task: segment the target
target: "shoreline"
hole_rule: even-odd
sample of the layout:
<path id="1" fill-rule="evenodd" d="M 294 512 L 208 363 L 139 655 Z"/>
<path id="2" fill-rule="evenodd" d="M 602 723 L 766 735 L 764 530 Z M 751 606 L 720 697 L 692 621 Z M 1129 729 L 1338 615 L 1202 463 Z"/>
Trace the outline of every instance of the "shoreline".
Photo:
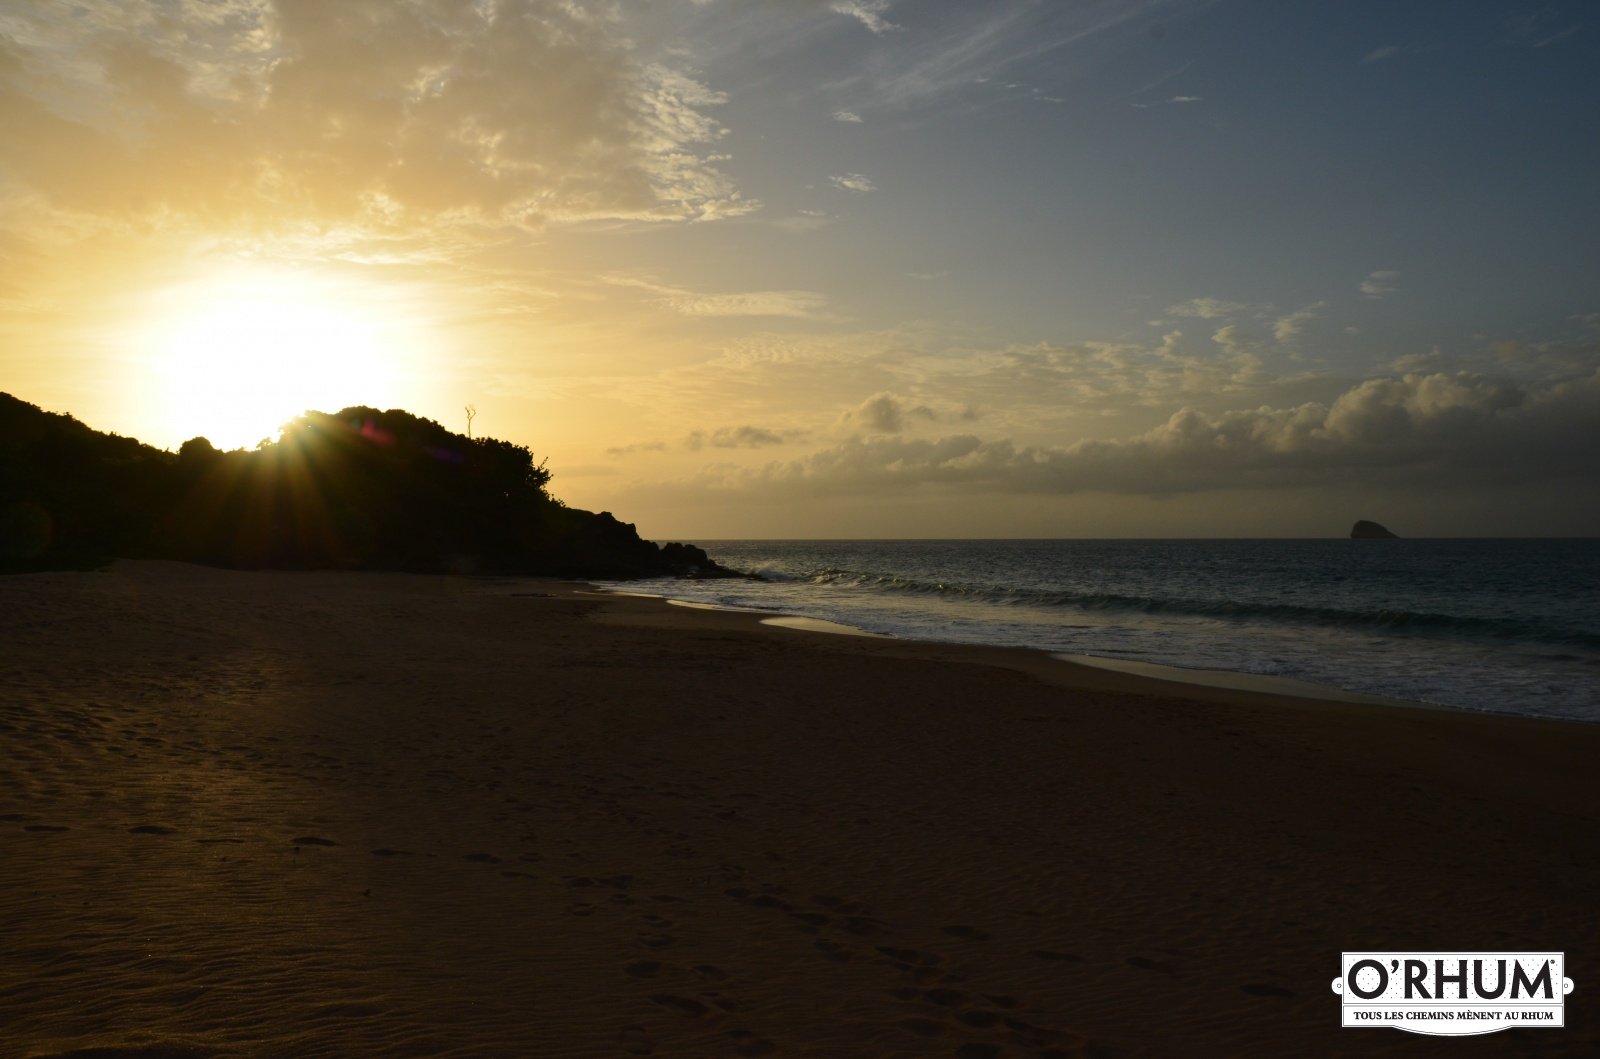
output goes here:
<path id="1" fill-rule="evenodd" d="M 967 647 L 1041 655 L 1071 666 L 1118 673 L 1149 683 L 1128 685 L 1130 690 L 1154 695 L 1208 693 L 1205 689 L 1303 699 L 1522 718 L 1530 715 L 1509 711 L 1483 711 L 1358 692 L 1329 685 L 1240 671 L 1189 668 L 1175 665 L 1055 651 L 1040 648 L 912 638 L 871 631 L 845 623 L 802 615 L 682 599 L 653 593 L 632 592 L 589 583 L 600 594 L 659 600 L 667 604 L 696 610 L 748 615 L 765 625 L 826 634 L 848 635 L 938 646 Z M 1573 718 L 1552 718 L 1568 723 L 1591 726 L 1600 724 Z"/>
<path id="2" fill-rule="evenodd" d="M 1589 1054 L 1600 1034 L 1588 991 L 1600 978 L 1600 944 L 1592 936 L 1592 881 L 1600 872 L 1600 797 L 1590 780 L 1600 732 L 1584 724 L 1173 685 L 1015 649 L 802 633 L 745 614 L 692 609 L 551 580 L 374 574 L 237 572 L 152 562 L 7 580 L 0 624 L 0 945 L 7 954 L 0 1017 L 21 1056 L 156 1046 L 214 1056 L 432 1055 L 966 1057 L 1343 1054 L 1454 1055 L 1476 1046 L 1385 1030 L 1340 1030 L 1332 981 L 1343 950 L 1567 951 L 1566 1028 L 1493 1033 L 1492 1054 Z"/>

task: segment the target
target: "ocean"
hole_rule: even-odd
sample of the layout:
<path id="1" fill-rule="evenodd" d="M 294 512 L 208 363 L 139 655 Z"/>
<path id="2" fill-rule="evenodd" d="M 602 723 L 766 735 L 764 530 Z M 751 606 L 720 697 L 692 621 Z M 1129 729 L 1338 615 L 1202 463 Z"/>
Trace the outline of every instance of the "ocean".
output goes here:
<path id="1" fill-rule="evenodd" d="M 1347 691 L 1469 710 L 1568 718 L 1600 724 L 1600 540 L 1337 540 L 1110 540 L 698 541 L 716 561 L 766 580 L 634 581 L 616 588 L 720 607 L 756 609 L 841 623 L 869 632 L 921 640 L 1026 647 L 1064 655 L 1281 678 Z"/>

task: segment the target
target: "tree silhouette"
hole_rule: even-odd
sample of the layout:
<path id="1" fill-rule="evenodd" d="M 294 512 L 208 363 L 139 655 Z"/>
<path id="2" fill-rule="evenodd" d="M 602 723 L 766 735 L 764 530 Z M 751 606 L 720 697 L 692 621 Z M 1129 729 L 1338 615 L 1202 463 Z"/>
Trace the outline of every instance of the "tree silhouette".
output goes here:
<path id="1" fill-rule="evenodd" d="M 226 566 L 511 572 L 597 577 L 722 573 L 699 549 L 680 544 L 661 549 L 609 514 L 572 509 L 547 493 L 552 472 L 525 447 L 504 440 L 457 435 L 433 421 L 406 412 L 357 406 L 334 413 L 308 412 L 286 425 L 280 438 L 247 451 L 220 452 L 203 436 L 187 440 L 175 454 L 93 429 L 0 393 L 0 570 L 93 563 L 115 556 L 178 559 Z"/>

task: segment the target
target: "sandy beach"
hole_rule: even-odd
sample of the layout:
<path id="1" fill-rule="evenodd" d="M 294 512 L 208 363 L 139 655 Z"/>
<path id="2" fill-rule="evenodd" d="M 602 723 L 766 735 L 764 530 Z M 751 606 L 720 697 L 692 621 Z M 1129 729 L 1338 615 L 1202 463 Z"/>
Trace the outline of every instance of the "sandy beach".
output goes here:
<path id="1" fill-rule="evenodd" d="M 363 574 L 231 572 L 173 563 L 121 561 L 105 572 L 36 574 L 0 579 L 0 1056 L 738 1056 L 1593 1055 L 1600 1043 L 1596 878 L 1600 878 L 1600 727 L 1180 685 L 1014 651 L 820 634 L 552 581 Z M 1575 987 L 1564 1027 L 1449 1039 L 1339 1027 L 1339 952 L 1386 949 L 1564 950 Z"/>

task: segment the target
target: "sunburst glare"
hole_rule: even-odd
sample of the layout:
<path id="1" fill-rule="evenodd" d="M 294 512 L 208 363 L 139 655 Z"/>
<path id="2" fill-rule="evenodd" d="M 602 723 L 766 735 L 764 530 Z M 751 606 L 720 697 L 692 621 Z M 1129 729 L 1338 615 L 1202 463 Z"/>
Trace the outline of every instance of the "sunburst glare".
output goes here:
<path id="1" fill-rule="evenodd" d="M 155 298 L 144 335 L 145 377 L 150 390 L 144 396 L 163 421 L 184 436 L 205 436 L 220 448 L 248 446 L 275 435 L 283 423 L 309 408 L 330 411 L 352 404 L 388 405 L 400 403 L 417 355 L 415 335 L 383 310 L 391 295 L 371 285 L 342 278 L 297 271 L 247 268 L 167 288 Z"/>

